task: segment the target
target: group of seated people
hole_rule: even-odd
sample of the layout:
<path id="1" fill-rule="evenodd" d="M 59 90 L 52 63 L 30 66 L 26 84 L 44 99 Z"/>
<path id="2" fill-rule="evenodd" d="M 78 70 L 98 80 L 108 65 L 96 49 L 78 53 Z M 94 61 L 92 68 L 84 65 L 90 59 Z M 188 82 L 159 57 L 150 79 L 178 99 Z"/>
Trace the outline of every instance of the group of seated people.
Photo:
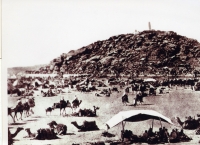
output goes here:
<path id="1" fill-rule="evenodd" d="M 189 123 L 195 121 L 195 118 L 191 117 L 190 115 L 189 117 L 185 117 L 185 123 Z"/>
<path id="2" fill-rule="evenodd" d="M 58 94 L 62 92 L 62 90 L 60 89 L 56 89 L 58 88 L 52 89 L 50 88 L 46 91 L 48 92 L 41 91 L 43 97 L 57 96 L 55 95 Z"/>
<path id="3" fill-rule="evenodd" d="M 159 131 L 155 131 L 154 133 L 152 128 L 149 128 L 148 132 L 146 129 L 145 132 L 144 131 L 143 135 L 138 136 L 133 134 L 132 131 L 128 130 L 122 131 L 122 141 L 126 140 L 125 139 L 132 142 L 137 142 L 154 143 L 170 143 L 175 142 L 188 141 L 192 139 L 188 137 L 188 136 L 183 133 L 183 129 L 180 130 L 182 131 L 178 131 L 178 129 L 172 129 L 171 133 L 169 135 L 168 129 L 164 127 L 163 128 L 159 128 Z"/>

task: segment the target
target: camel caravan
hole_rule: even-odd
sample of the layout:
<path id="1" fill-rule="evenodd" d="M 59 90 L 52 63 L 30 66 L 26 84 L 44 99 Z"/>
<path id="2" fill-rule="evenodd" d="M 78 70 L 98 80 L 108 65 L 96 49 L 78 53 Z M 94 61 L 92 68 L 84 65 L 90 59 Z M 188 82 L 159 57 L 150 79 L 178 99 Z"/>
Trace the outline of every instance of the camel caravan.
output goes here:
<path id="1" fill-rule="evenodd" d="M 15 108 L 8 108 L 8 115 L 12 117 L 14 124 L 16 121 L 17 120 L 22 120 L 22 117 L 24 113 L 24 117 L 28 117 L 32 114 L 34 114 L 33 109 L 32 109 L 35 105 L 34 98 L 29 98 L 29 99 L 27 98 L 25 103 L 23 103 L 22 104 L 21 99 L 22 98 L 18 99 L 17 104 Z M 17 114 L 20 113 L 20 118 L 17 117 Z M 14 115 L 11 113 L 14 112 Z"/>
<path id="2" fill-rule="evenodd" d="M 33 96 L 35 91 L 39 89 L 41 90 L 41 96 L 44 97 L 51 97 L 59 95 L 66 93 L 62 90 L 64 87 L 68 87 L 72 89 L 76 86 L 75 89 L 77 89 L 77 91 L 80 91 L 78 88 L 81 88 L 81 91 L 91 91 L 97 90 L 94 85 L 91 84 L 93 83 L 98 84 L 98 86 L 103 84 L 96 81 L 96 82 L 93 80 L 89 81 L 87 77 L 85 80 L 77 80 L 77 78 L 65 80 L 61 78 L 59 83 L 59 79 L 55 77 L 56 78 L 50 77 L 46 78 L 42 78 L 36 77 L 38 78 L 34 78 L 28 77 L 30 78 L 22 78 L 14 80 L 9 80 L 8 83 L 8 95 L 9 93 L 11 98 L 17 91 L 17 96 L 23 96 L 20 98 L 24 98 L 29 96 Z M 31 104 L 30 105 L 31 99 L 29 99 L 29 102 L 25 102 L 24 105 L 21 101 L 21 99 L 18 99 L 17 107 L 13 108 L 8 108 L 8 115 L 10 115 L 13 119 L 14 123 L 16 118 L 18 121 L 17 114 L 18 113 L 20 113 L 21 117 L 19 119 L 23 120 L 22 119 L 22 113 L 24 112 L 24 116 L 27 117 L 30 115 L 29 111 L 32 111 L 31 107 L 35 107 Z M 46 112 L 50 112 L 55 109 L 59 108 L 60 110 L 60 116 L 62 110 L 62 115 L 66 115 L 65 108 L 68 107 L 72 109 L 72 114 L 76 108 L 81 104 L 82 100 L 81 99 L 79 103 L 76 99 L 71 103 L 68 101 L 63 100 L 58 103 L 54 103 L 52 107 L 46 109 Z M 14 116 L 11 112 L 15 112 Z M 45 87 L 47 90 L 46 92 L 44 89 Z"/>
<path id="3" fill-rule="evenodd" d="M 80 77 L 60 78 L 55 77 L 39 78 L 41 77 L 34 78 L 28 77 L 30 78 L 21 78 L 14 80 L 10 80 L 8 83 L 8 91 L 9 97 L 20 97 L 16 103 L 16 107 L 12 108 L 8 107 L 8 115 L 13 119 L 13 125 L 24 118 L 27 118 L 34 114 L 34 107 L 38 107 L 34 100 L 42 97 L 49 99 L 56 97 L 60 97 L 60 100 L 52 104 L 48 103 L 49 107 L 42 107 L 47 117 L 51 117 L 53 111 L 59 110 L 59 114 L 55 114 L 60 117 L 69 117 L 73 118 L 84 117 L 92 117 L 94 120 L 85 120 L 82 124 L 78 124 L 76 120 L 71 121 L 71 125 L 78 129 L 78 132 L 95 131 L 101 130 L 96 121 L 97 116 L 97 111 L 101 112 L 101 108 L 94 104 L 92 108 L 82 107 L 86 100 L 80 100 L 76 94 L 71 102 L 65 95 L 71 93 L 80 92 L 80 94 L 87 94 L 94 93 L 93 97 L 101 98 L 102 97 L 121 96 L 119 104 L 122 102 L 123 107 L 127 107 L 133 106 L 136 108 L 145 105 L 145 97 L 149 97 L 169 93 L 170 88 L 179 86 L 184 88 L 189 87 L 194 88 L 194 84 L 190 82 L 195 82 L 196 80 L 185 81 L 177 80 L 164 80 L 162 81 L 154 79 L 126 79 L 120 80 L 115 78 L 111 78 L 106 80 L 100 79 L 95 79 L 87 77 L 84 78 Z M 153 132 L 150 128 L 148 132 L 146 129 L 143 135 L 135 135 L 129 130 L 123 130 L 121 133 L 121 141 L 131 143 L 151 143 L 155 144 L 160 143 L 167 143 L 189 141 L 192 139 L 182 132 L 184 130 L 179 131 L 175 129 L 169 134 L 165 128 L 161 128 L 160 130 Z M 32 128 L 17 128 L 17 133 L 11 134 L 9 131 L 9 144 L 13 144 L 13 139 L 19 131 L 23 130 L 28 134 L 24 138 L 39 140 L 51 140 L 58 139 L 62 136 L 68 135 L 68 127 L 66 124 L 58 123 L 53 119 L 49 124 L 49 128 L 38 128 L 36 132 L 32 132 Z M 177 117 L 177 122 L 181 125 L 182 129 L 197 129 L 197 133 L 198 135 L 199 119 L 196 120 L 189 117 L 183 122 Z M 104 132 L 104 134 L 109 134 L 108 132 Z M 39 94 L 35 94 L 36 91 Z M 25 102 L 21 101 L 25 99 Z M 71 113 L 66 113 L 70 111 Z"/>

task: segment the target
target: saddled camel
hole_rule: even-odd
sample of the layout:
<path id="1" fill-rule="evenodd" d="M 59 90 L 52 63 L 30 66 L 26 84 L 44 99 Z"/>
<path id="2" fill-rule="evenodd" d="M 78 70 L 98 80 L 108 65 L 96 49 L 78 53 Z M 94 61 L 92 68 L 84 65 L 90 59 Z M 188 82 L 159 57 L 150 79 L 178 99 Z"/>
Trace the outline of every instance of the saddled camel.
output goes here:
<path id="1" fill-rule="evenodd" d="M 32 108 L 35 106 L 35 102 L 34 98 L 29 98 L 28 100 L 28 104 L 30 107 L 30 113 L 31 111 L 33 115 L 34 113 Z"/>
<path id="2" fill-rule="evenodd" d="M 72 103 L 72 113 L 74 108 L 74 110 L 79 107 L 82 102 L 82 100 L 78 101 L 80 100 L 75 99 Z"/>
<path id="3" fill-rule="evenodd" d="M 16 116 L 17 121 L 18 120 L 17 115 L 18 112 L 19 114 L 20 112 L 21 116 L 19 119 L 23 120 L 22 119 L 22 116 L 24 108 L 23 104 L 19 105 L 18 105 L 13 109 L 15 113 L 14 116 L 14 120 Z"/>
<path id="4" fill-rule="evenodd" d="M 129 104 L 128 95 L 126 94 L 122 96 L 122 103 L 126 105 L 127 105 L 128 102 Z"/>
<path id="5" fill-rule="evenodd" d="M 66 100 L 61 100 L 60 103 L 54 103 L 52 107 L 52 108 L 57 109 L 55 108 L 60 108 L 60 114 L 61 116 L 61 112 L 63 109 L 62 115 L 63 115 L 64 111 L 66 115 L 66 110 L 65 110 L 67 106 L 68 107 L 72 109 L 72 106 L 70 102 L 68 101 L 70 100 L 64 101 Z"/>
<path id="6" fill-rule="evenodd" d="M 24 116 L 27 117 L 29 116 L 30 107 L 28 103 L 29 102 L 27 102 L 23 104 L 23 108 Z"/>
<path id="7" fill-rule="evenodd" d="M 138 101 L 141 105 L 144 101 L 143 100 L 143 98 L 144 96 L 140 93 L 136 95 L 134 106 L 138 105 L 137 104 Z"/>

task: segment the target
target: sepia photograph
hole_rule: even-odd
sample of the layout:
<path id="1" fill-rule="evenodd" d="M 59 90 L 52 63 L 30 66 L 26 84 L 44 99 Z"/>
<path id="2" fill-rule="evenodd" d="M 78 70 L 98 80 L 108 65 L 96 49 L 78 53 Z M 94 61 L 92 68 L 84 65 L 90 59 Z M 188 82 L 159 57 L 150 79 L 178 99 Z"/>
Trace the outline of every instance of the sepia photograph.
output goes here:
<path id="1" fill-rule="evenodd" d="M 176 144 L 181 145 L 200 144 L 200 28 L 200 8 L 200 1 L 196 0 L 191 1 L 185 0 L 96 0 L 2 0 L 2 31 L 1 90 L 2 95 L 1 100 L 2 132 L 2 145 L 108 145 L 161 144 Z"/>

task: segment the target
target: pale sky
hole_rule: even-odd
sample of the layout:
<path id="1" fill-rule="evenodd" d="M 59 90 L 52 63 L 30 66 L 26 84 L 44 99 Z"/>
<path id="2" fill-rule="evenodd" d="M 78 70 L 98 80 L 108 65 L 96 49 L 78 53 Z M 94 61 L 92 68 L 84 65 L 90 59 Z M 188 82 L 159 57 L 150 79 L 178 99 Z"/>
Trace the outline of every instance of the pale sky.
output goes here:
<path id="1" fill-rule="evenodd" d="M 139 31 L 148 30 L 148 22 L 151 22 L 152 29 L 164 31 L 174 31 L 181 35 L 198 40 L 200 42 L 200 0 L 104 0 L 25 0 L 2 0 L 2 40 L 3 56 L 2 61 L 5 67 L 28 66 L 43 64 L 48 64 L 53 59 L 64 53 L 83 47 L 99 40 L 105 40 L 112 36 L 121 34 L 134 33 L 136 29 Z"/>

